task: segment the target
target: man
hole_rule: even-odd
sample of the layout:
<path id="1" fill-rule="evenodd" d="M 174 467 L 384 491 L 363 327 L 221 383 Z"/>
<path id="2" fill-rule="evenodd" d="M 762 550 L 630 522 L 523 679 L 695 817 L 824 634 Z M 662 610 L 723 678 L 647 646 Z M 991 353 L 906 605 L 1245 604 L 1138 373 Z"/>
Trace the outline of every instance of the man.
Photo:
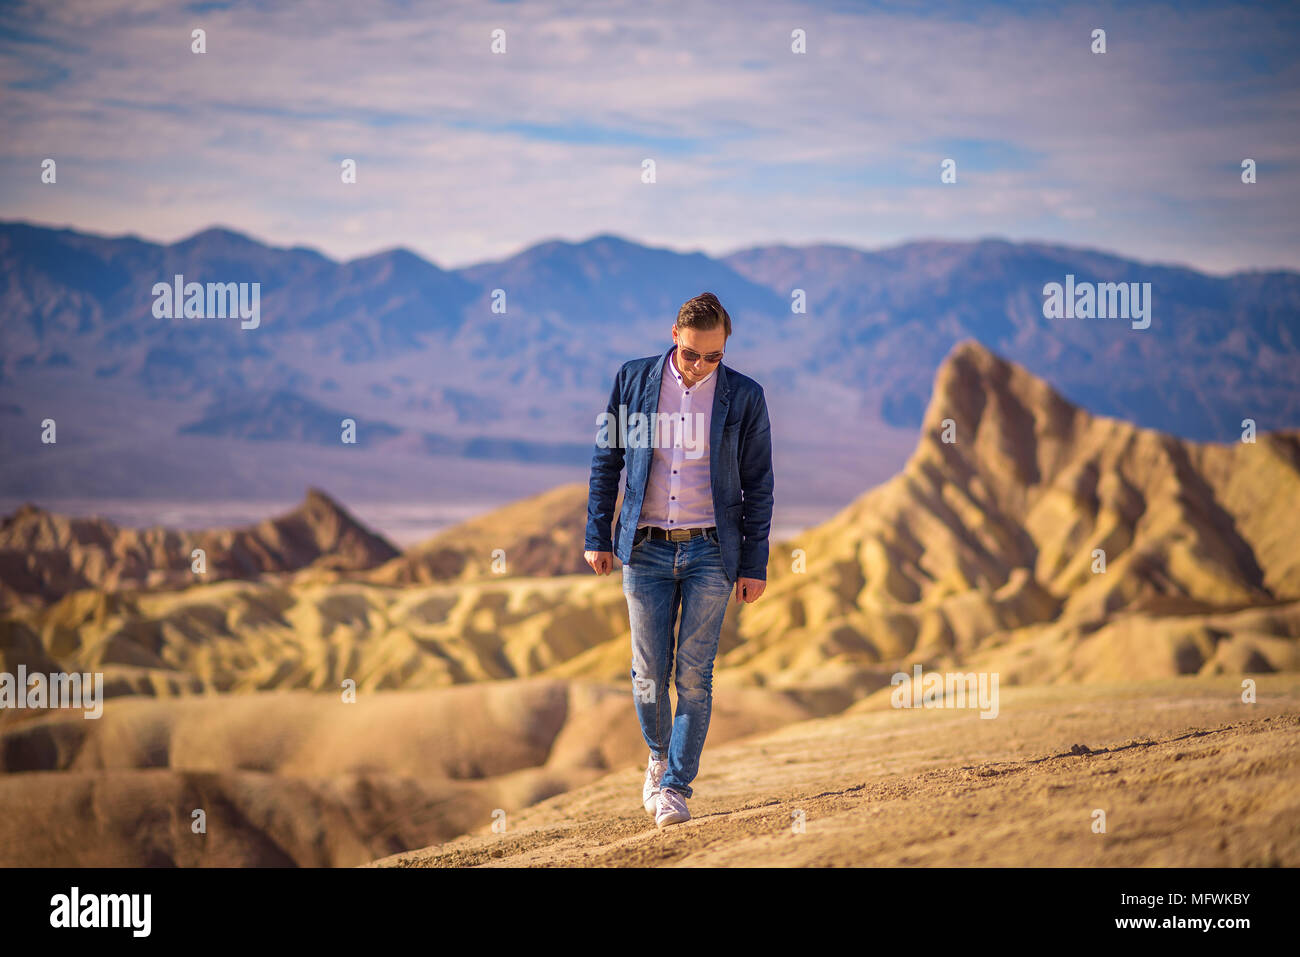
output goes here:
<path id="1" fill-rule="evenodd" d="M 660 827 L 689 820 L 687 807 L 711 715 L 712 670 L 732 583 L 738 602 L 753 603 L 765 590 L 773 493 L 769 420 L 763 389 L 755 381 L 721 363 L 732 320 L 715 295 L 705 293 L 683 304 L 671 329 L 673 345 L 663 354 L 629 361 L 620 368 L 599 430 L 592 462 L 584 558 L 597 574 L 610 574 L 615 553 L 623 564 L 622 584 L 629 608 L 635 709 L 650 753 L 641 802 Z M 676 639 L 676 716 L 670 714 L 668 683 L 674 656 L 674 626 L 680 604 L 681 621 Z M 625 460 L 627 477 L 623 506 L 611 540 L 613 512 Z"/>

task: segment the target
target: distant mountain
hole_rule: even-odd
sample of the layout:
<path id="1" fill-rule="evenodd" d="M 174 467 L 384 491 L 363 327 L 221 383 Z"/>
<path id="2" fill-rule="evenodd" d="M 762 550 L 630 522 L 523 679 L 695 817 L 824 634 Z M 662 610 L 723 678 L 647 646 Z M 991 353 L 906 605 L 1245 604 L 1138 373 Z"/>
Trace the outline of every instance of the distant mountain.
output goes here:
<path id="1" fill-rule="evenodd" d="M 808 295 L 808 318 L 801 324 L 791 357 L 801 370 L 841 383 L 858 382 L 865 397 L 863 413 L 878 411 L 891 425 L 919 426 L 934 371 L 955 342 L 971 338 L 1053 383 L 1064 395 L 1092 411 L 1192 439 L 1224 441 L 1240 435 L 1242 418 L 1253 418 L 1268 430 L 1300 425 L 1300 273 L 1255 271 L 1218 279 L 1181 267 L 1142 263 L 1090 250 L 1044 244 L 985 240 L 971 243 L 917 242 L 871 253 L 840 246 L 764 247 L 737 252 L 722 260 L 740 273 L 783 293 L 802 287 Z M 1138 331 L 1123 319 L 1045 319 L 1043 286 L 1064 282 L 1069 275 L 1078 283 L 1151 283 L 1150 327 Z"/>
<path id="2" fill-rule="evenodd" d="M 356 570 L 374 567 L 399 554 L 391 544 L 365 528 L 322 491 L 310 489 L 302 505 L 287 514 L 244 528 L 190 532 L 156 527 L 141 529 L 121 528 L 102 518 L 70 518 L 28 504 L 0 521 L 0 607 L 52 602 L 77 589 L 117 590 L 134 588 L 185 587 L 199 582 L 255 577 L 268 572 L 288 572 L 312 566 L 326 569 Z M 193 550 L 205 551 L 206 570 L 202 575 L 193 571 Z"/>
<path id="3" fill-rule="evenodd" d="M 357 421 L 347 413 L 329 408 L 304 397 L 285 390 L 271 392 L 242 394 L 210 404 L 201 419 L 181 427 L 179 434 L 223 436 L 266 441 L 300 441 L 328 445 L 341 444 L 344 420 L 352 418 L 355 424 L 355 442 L 358 447 L 401 434 L 401 430 L 384 422 Z"/>
<path id="4" fill-rule="evenodd" d="M 170 246 L 20 223 L 2 223 L 0 240 L 0 495 L 27 497 L 38 487 L 69 496 L 153 497 L 174 489 L 211 497 L 242 483 L 240 462 L 255 454 L 263 494 L 288 496 L 328 475 L 385 500 L 423 498 L 431 485 L 482 488 L 475 462 L 494 461 L 529 467 L 500 477 L 513 499 L 585 477 L 598 413 L 621 362 L 667 349 L 678 305 L 707 289 L 720 295 L 735 325 L 724 362 L 764 383 L 772 415 L 780 505 L 840 504 L 902 467 L 912 432 L 921 422 L 934 372 L 955 343 L 970 338 L 1022 365 L 1086 409 L 1195 440 L 1232 440 L 1250 418 L 1264 431 L 1300 426 L 1300 275 L 1288 272 L 1243 273 L 1221 278 L 1083 249 L 996 240 L 910 243 L 873 253 L 841 246 L 757 247 L 719 258 L 647 247 L 608 233 L 581 242 L 547 241 L 503 260 L 446 271 L 400 248 L 340 264 L 306 248 L 271 248 L 226 229 L 210 229 Z M 1043 287 L 1071 276 L 1080 282 L 1151 283 L 1151 328 L 1136 331 L 1124 320 L 1043 318 Z M 155 319 L 152 288 L 179 275 L 189 282 L 259 282 L 261 323 L 242 330 L 238 319 Z M 408 457 L 380 481 L 372 463 L 321 440 L 336 411 L 399 431 Z M 57 449 L 40 441 L 47 417 L 60 426 Z M 258 439 L 246 456 L 215 443 Z M 317 445 L 329 461 L 301 454 L 303 440 Z M 800 289 L 808 310 L 790 311 Z M 268 395 L 296 397 L 268 407 Z"/>
<path id="5" fill-rule="evenodd" d="M 263 442 L 302 442 L 329 448 L 347 447 L 367 448 L 407 434 L 406 447 L 433 455 L 473 460 L 560 464 L 578 461 L 590 451 L 585 443 L 549 442 L 487 436 L 456 437 L 434 432 L 419 433 L 329 407 L 287 390 L 250 392 L 215 401 L 206 408 L 202 417 L 177 429 L 179 435 L 222 437 Z M 343 422 L 351 419 L 353 442 L 343 443 Z M 457 421 L 466 421 L 470 414 L 457 408 Z M 448 393 L 445 399 L 455 406 L 460 397 Z"/>
<path id="6" fill-rule="evenodd" d="M 775 321 L 788 309 L 784 297 L 701 252 L 686 254 L 659 248 L 650 248 L 611 234 L 603 234 L 581 242 L 551 241 L 540 243 L 504 260 L 465 267 L 457 274 L 485 289 L 501 288 L 512 294 L 513 307 L 554 324 L 559 330 L 593 336 L 600 331 L 621 339 L 634 328 L 657 322 L 662 327 L 670 327 L 683 300 L 681 289 L 713 290 L 733 314 L 776 328 Z"/>

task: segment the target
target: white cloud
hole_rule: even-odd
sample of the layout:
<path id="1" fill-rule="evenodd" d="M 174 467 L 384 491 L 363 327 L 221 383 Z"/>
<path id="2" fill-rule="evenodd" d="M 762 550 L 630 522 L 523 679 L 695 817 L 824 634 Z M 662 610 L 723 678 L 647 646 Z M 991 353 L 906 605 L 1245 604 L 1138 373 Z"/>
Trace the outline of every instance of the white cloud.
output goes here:
<path id="1" fill-rule="evenodd" d="M 60 45 L 0 47 L 3 215 L 171 240 L 220 221 L 272 242 L 314 244 L 333 256 L 353 256 L 400 243 L 448 266 L 508 254 L 539 238 L 611 231 L 647 241 L 717 252 L 775 236 L 872 244 L 880 236 L 1018 234 L 1030 223 L 1044 237 L 1106 246 L 1144 258 L 1182 257 L 1203 266 L 1300 264 L 1300 236 L 1289 212 L 1299 205 L 1295 66 L 1261 79 L 1241 66 L 1279 37 L 1278 11 L 1178 12 L 1083 6 L 1041 18 L 992 10 L 974 22 L 923 15 L 832 13 L 794 4 L 609 3 L 593 11 L 569 4 L 392 6 L 322 2 L 184 13 L 160 3 L 81 2 L 13 11 L 9 20 Z M 1005 143 L 1013 155 L 1042 156 L 1041 163 L 983 170 L 978 157 L 959 156 L 959 187 L 939 187 L 935 142 Z M 1260 184 L 1242 187 L 1233 167 L 1246 154 L 1261 162 Z M 357 186 L 340 184 L 337 161 L 347 155 L 360 163 Z M 1088 53 L 1089 30 L 1104 21 L 1111 53 Z M 39 159 L 60 159 L 58 187 L 39 184 Z M 809 31 L 809 55 L 789 53 L 789 33 L 797 25 Z M 636 178 L 646 155 L 658 162 L 659 183 L 644 187 Z M 488 53 L 490 29 L 507 29 L 508 55 Z M 189 30 L 207 29 L 208 54 L 189 52 Z M 863 186 L 827 178 L 846 169 L 863 169 Z M 1227 250 L 1213 233 L 1227 222 L 1240 240 Z M 531 134 L 533 129 L 573 131 L 576 142 Z M 53 68 L 67 78 L 42 86 Z"/>

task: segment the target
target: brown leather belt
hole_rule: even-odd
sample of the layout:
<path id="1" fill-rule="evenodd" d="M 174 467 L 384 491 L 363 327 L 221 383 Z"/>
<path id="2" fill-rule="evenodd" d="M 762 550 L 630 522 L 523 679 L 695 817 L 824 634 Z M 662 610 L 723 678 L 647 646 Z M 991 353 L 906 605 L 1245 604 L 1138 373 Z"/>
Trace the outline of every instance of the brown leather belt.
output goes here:
<path id="1" fill-rule="evenodd" d="M 647 537 L 675 541 L 687 541 L 706 533 L 716 531 L 716 526 L 684 528 L 676 529 L 665 529 L 655 526 L 643 526 L 647 532 Z"/>

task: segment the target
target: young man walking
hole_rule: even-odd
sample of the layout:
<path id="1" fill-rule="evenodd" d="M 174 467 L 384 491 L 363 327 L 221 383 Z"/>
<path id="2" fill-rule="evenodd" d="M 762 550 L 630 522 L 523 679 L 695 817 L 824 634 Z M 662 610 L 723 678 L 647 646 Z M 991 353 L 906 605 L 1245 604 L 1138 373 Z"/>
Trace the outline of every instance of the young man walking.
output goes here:
<path id="1" fill-rule="evenodd" d="M 737 601 L 754 602 L 765 589 L 773 489 L 770 425 L 763 389 L 755 381 L 721 363 L 732 320 L 715 295 L 705 293 L 683 304 L 671 329 L 673 345 L 662 354 L 624 362 L 617 375 L 606 412 L 601 415 L 591 472 L 584 558 L 597 574 L 610 574 L 615 553 L 623 564 L 622 583 L 630 611 L 634 705 L 650 753 L 641 802 L 660 827 L 689 820 L 687 806 L 711 716 L 713 667 L 726 608 L 733 584 Z M 628 477 L 622 510 L 611 536 L 614 507 L 625 462 Z M 678 703 L 672 716 L 667 685 L 673 673 Z M 680 605 L 681 623 L 673 639 Z"/>

